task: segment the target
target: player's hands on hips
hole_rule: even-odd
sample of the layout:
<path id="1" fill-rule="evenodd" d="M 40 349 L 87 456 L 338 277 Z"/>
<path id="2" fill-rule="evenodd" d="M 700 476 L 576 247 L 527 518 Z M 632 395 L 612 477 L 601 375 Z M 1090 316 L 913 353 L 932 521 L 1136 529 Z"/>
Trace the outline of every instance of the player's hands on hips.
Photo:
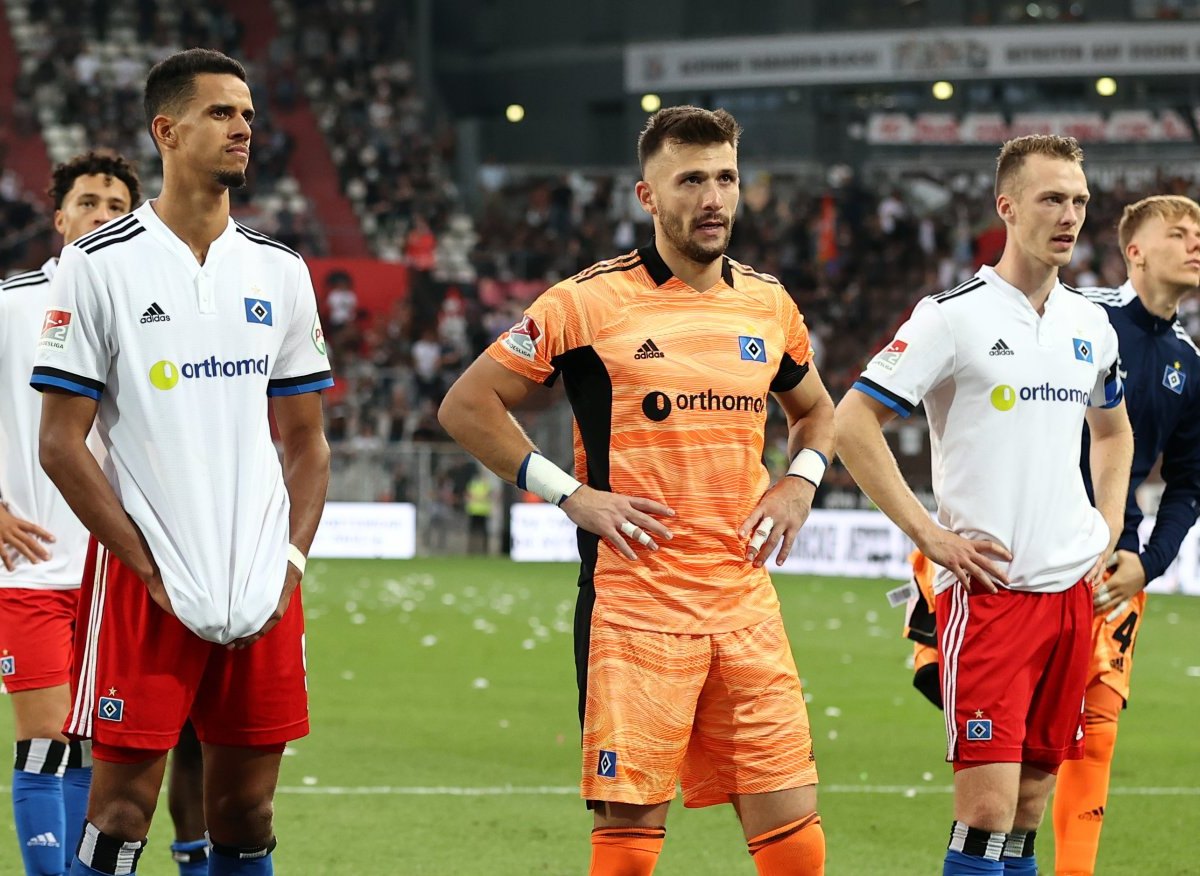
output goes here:
<path id="1" fill-rule="evenodd" d="M 1107 562 L 1108 573 L 1094 586 L 1093 593 L 1094 614 L 1098 615 L 1107 614 L 1106 621 L 1111 621 L 1125 608 L 1129 600 L 1143 589 L 1147 583 L 1143 565 L 1138 554 L 1124 550 L 1117 550 Z"/>
<path id="2" fill-rule="evenodd" d="M 622 555 L 631 560 L 638 559 L 633 544 L 640 544 L 652 551 L 659 550 L 655 538 L 669 540 L 673 537 L 671 531 L 654 517 L 673 517 L 676 513 L 666 506 L 652 500 L 596 490 L 584 484 L 562 503 L 561 508 L 576 525 L 609 541 Z"/>
<path id="3" fill-rule="evenodd" d="M 11 571 L 15 568 L 15 558 L 18 554 L 25 557 L 30 563 L 36 563 L 50 559 L 50 554 L 41 542 L 52 543 L 56 540 L 52 534 L 33 523 L 10 513 L 4 503 L 0 503 L 0 558 L 6 570 Z"/>
<path id="4" fill-rule="evenodd" d="M 739 537 L 749 539 L 745 557 L 756 568 L 761 568 L 778 546 L 776 565 L 782 566 L 789 554 L 797 535 L 809 516 L 816 488 L 811 482 L 799 477 L 785 476 L 767 490 L 755 508 L 739 529 Z"/>
<path id="5" fill-rule="evenodd" d="M 999 586 L 1007 586 L 1009 582 L 1005 574 L 999 570 L 992 558 L 997 557 L 1008 563 L 1012 560 L 1011 553 L 1001 545 L 985 539 L 968 539 L 946 529 L 935 526 L 917 545 L 924 555 L 953 574 L 960 584 L 970 592 L 973 583 L 986 593 L 996 593 Z"/>
<path id="6" fill-rule="evenodd" d="M 226 647 L 231 650 L 246 648 L 258 641 L 280 622 L 286 612 L 293 594 L 299 585 L 302 577 L 301 572 L 289 562 L 282 592 L 276 608 L 257 632 L 229 643 Z"/>

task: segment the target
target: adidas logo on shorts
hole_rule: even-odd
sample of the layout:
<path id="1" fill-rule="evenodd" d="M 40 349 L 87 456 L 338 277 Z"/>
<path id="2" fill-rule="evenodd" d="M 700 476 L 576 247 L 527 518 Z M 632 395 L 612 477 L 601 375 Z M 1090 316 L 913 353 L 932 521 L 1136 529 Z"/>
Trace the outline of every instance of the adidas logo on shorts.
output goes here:
<path id="1" fill-rule="evenodd" d="M 647 339 L 639 348 L 634 356 L 635 360 L 655 358 L 665 358 L 665 354 L 657 347 L 653 340 Z"/>
<path id="2" fill-rule="evenodd" d="M 153 303 L 143 314 L 140 321 L 143 324 L 155 322 L 161 322 L 170 321 L 170 318 L 157 303 Z"/>
<path id="3" fill-rule="evenodd" d="M 1015 355 L 1013 350 L 1001 339 L 998 339 L 989 352 L 989 356 L 1010 356 Z"/>

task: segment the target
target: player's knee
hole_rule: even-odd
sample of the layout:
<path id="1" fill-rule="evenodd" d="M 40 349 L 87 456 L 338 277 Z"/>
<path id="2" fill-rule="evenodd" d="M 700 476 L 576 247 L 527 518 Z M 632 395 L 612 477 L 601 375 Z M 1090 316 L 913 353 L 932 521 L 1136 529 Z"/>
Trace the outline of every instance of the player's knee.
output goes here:
<path id="1" fill-rule="evenodd" d="M 227 794 L 210 801 L 206 809 L 209 833 L 214 843 L 238 847 L 259 847 L 268 845 L 274 836 L 273 825 L 273 803 L 269 795 L 249 795 Z"/>
<path id="2" fill-rule="evenodd" d="M 982 831 L 1001 833 L 1007 832 L 1013 828 L 1018 808 L 1012 801 L 1001 798 L 998 794 L 980 797 L 969 801 L 960 801 L 956 807 L 957 813 L 956 818 L 959 822 Z"/>
<path id="3" fill-rule="evenodd" d="M 125 842 L 139 842 L 147 837 L 155 807 L 153 800 L 147 801 L 134 795 L 109 797 L 105 799 L 96 799 L 94 792 L 90 805 L 90 814 L 89 821 L 101 832 L 108 837 Z"/>

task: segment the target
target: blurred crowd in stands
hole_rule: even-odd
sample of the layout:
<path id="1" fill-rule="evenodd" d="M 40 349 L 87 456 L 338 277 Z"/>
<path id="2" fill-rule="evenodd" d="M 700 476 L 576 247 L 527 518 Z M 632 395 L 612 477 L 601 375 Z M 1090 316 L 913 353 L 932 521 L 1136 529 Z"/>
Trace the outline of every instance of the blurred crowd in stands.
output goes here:
<path id="1" fill-rule="evenodd" d="M 405 17 L 399 5 L 378 0 L 345 4 L 304 0 L 273 4 L 279 28 L 265 50 L 267 63 L 251 69 L 257 105 L 249 186 L 234 195 L 238 217 L 309 256 L 325 254 L 325 237 L 301 183 L 288 173 L 294 144 L 271 115 L 311 101 L 346 194 L 376 257 L 408 265 L 411 293 L 380 314 L 361 307 L 348 273 L 315 276 L 339 385 L 326 398 L 330 439 L 352 456 L 446 438 L 436 420 L 436 406 L 455 376 L 551 282 L 648 242 L 651 228 L 633 198 L 633 173 L 530 174 L 484 161 L 468 198 L 453 183 L 454 130 L 427 105 L 405 51 Z M 992 206 L 989 158 L 973 173 L 857 174 L 845 167 L 830 168 L 825 178 L 804 178 L 743 168 L 742 200 L 730 250 L 731 257 L 779 278 L 796 300 L 811 330 L 819 368 L 837 399 L 920 296 L 953 286 L 999 257 L 1005 234 Z M 115 148 L 138 160 L 152 194 L 158 166 L 140 111 L 140 91 L 148 65 L 181 46 L 209 45 L 242 57 L 242 27 L 226 7 L 193 0 L 170 4 L 148 0 L 44 3 L 12 0 L 23 64 L 10 117 L 15 134 L 40 129 L 57 161 L 87 146 Z M 1133 190 L 1118 182 L 1093 186 L 1093 201 L 1065 281 L 1079 285 L 1119 285 L 1126 277 L 1115 234 L 1122 206 L 1150 193 L 1192 193 L 1195 181 L 1163 175 Z M 0 276 L 27 268 L 32 233 L 48 234 L 41 180 L 22 180 L 6 169 L 0 176 Z M 767 457 L 774 467 L 786 467 L 786 431 L 773 419 Z M 411 475 L 405 462 L 376 494 L 401 498 Z M 1200 317 L 1191 301 L 1184 322 L 1193 334 L 1200 333 Z M 445 488 L 459 490 L 471 473 L 463 468 Z"/>

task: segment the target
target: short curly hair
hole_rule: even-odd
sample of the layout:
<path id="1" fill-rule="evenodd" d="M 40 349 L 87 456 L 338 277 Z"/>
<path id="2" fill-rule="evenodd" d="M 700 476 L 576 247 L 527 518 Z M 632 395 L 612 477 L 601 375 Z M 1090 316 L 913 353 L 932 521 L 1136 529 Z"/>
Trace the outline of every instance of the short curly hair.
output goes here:
<path id="1" fill-rule="evenodd" d="M 93 150 L 76 156 L 68 161 L 58 164 L 53 170 L 50 184 L 47 190 L 56 210 L 61 209 L 66 197 L 79 177 L 98 174 L 118 179 L 127 185 L 131 200 L 130 209 L 136 208 L 141 203 L 141 193 L 140 182 L 136 168 L 119 153 Z"/>

